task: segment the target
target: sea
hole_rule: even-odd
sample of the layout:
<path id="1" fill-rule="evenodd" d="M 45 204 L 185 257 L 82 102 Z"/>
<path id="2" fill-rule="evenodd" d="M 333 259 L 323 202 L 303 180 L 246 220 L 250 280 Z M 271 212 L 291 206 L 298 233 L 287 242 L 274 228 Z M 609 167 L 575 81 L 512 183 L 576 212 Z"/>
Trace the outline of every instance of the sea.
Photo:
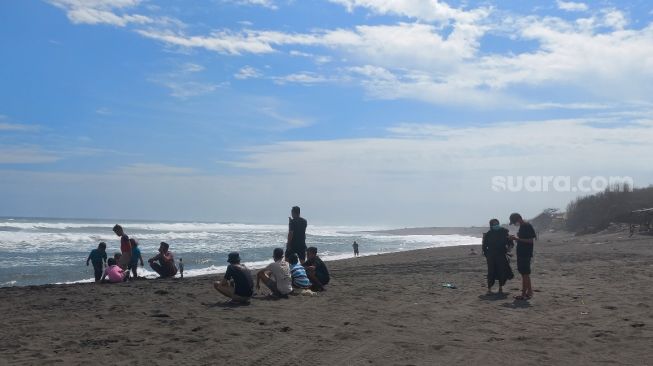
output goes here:
<path id="1" fill-rule="evenodd" d="M 146 265 L 138 268 L 139 276 L 155 279 L 156 275 L 148 266 L 147 259 L 155 255 L 162 240 L 169 243 L 176 260 L 183 258 L 185 277 L 224 273 L 228 252 L 238 251 L 244 264 L 253 269 L 262 267 L 270 263 L 273 248 L 285 246 L 288 228 L 287 224 L 254 224 L 195 222 L 164 222 L 61 219 L 53 218 L 0 218 L 0 287 L 93 282 L 93 267 L 85 265 L 88 254 L 102 241 L 107 243 L 107 253 L 109 257 L 119 250 L 120 240 L 111 230 L 116 223 L 121 224 L 130 238 L 137 239 Z M 384 227 L 334 226 L 313 225 L 308 223 L 306 245 L 317 247 L 321 258 L 328 261 L 353 257 L 352 242 L 357 241 L 360 246 L 360 256 L 366 256 L 426 248 L 481 244 L 478 238 L 459 235 L 389 235 L 374 232 L 388 228 Z"/>

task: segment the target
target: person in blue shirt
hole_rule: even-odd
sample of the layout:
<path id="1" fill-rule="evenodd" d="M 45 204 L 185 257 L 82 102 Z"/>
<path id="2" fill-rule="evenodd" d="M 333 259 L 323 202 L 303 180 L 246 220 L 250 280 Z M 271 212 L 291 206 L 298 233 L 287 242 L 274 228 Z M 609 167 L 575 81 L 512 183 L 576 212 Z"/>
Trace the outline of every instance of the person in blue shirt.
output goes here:
<path id="1" fill-rule="evenodd" d="M 139 261 L 142 268 L 144 265 L 142 257 L 141 252 L 138 246 L 138 242 L 135 239 L 131 238 L 129 239 L 131 246 L 131 251 L 130 268 L 132 272 L 134 279 L 137 279 L 137 273 L 138 263 Z"/>
<path id="2" fill-rule="evenodd" d="M 100 242 L 97 249 L 93 249 L 90 253 L 85 264 L 89 267 L 89 260 L 93 264 L 95 281 L 97 282 L 101 279 L 103 272 L 103 267 L 106 263 L 107 259 L 106 248 L 106 243 Z"/>
<path id="3" fill-rule="evenodd" d="M 310 289 L 312 285 L 308 277 L 305 269 L 299 262 L 299 256 L 295 253 L 291 253 L 288 258 L 288 263 L 289 261 L 292 280 L 292 284 L 293 288 L 302 290 L 305 289 Z"/>

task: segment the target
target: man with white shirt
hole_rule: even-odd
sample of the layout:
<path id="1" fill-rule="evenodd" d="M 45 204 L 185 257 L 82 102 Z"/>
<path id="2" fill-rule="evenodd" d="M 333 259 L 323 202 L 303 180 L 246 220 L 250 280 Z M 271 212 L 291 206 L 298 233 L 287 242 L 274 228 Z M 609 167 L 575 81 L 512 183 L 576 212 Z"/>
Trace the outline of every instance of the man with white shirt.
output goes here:
<path id="1" fill-rule="evenodd" d="M 261 281 L 271 290 L 273 295 L 279 297 L 287 297 L 289 293 L 293 291 L 291 274 L 288 262 L 284 261 L 284 250 L 281 248 L 274 248 L 273 255 L 274 262 L 269 264 L 268 266 L 258 272 L 257 277 L 257 289 L 260 289 L 260 283 Z"/>

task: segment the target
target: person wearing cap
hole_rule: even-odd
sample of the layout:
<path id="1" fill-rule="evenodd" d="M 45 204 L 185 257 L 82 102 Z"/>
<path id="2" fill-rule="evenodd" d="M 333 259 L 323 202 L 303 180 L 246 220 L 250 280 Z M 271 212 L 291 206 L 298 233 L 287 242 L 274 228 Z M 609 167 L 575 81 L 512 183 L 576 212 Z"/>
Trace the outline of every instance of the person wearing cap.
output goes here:
<path id="1" fill-rule="evenodd" d="M 522 288 L 521 295 L 514 297 L 519 300 L 529 300 L 533 295 L 533 291 L 530 277 L 531 271 L 531 262 L 533 255 L 534 240 L 536 236 L 535 230 L 531 224 L 523 220 L 522 216 L 518 213 L 514 213 L 510 215 L 509 220 L 511 225 L 519 225 L 518 236 L 510 235 L 508 239 L 517 241 L 516 251 L 518 272 L 522 275 Z"/>
<path id="2" fill-rule="evenodd" d="M 275 248 L 273 251 L 273 262 L 257 273 L 257 281 L 256 288 L 260 290 L 260 282 L 263 282 L 270 290 L 275 297 L 286 297 L 293 291 L 290 268 L 288 263 L 284 259 L 284 250 L 281 248 Z"/>
<path id="3" fill-rule="evenodd" d="M 169 251 L 169 244 L 165 242 L 160 243 L 159 253 L 155 256 L 149 259 L 148 262 L 150 266 L 155 272 L 159 274 L 160 278 L 165 278 L 174 277 L 177 272 L 177 268 L 175 264 L 173 253 Z"/>
<path id="4" fill-rule="evenodd" d="M 248 303 L 253 294 L 253 282 L 251 274 L 244 264 L 240 264 L 241 260 L 238 252 L 233 252 L 228 254 L 228 262 L 229 264 L 222 280 L 214 283 L 214 288 L 223 295 L 229 298 L 234 302 L 239 303 Z"/>

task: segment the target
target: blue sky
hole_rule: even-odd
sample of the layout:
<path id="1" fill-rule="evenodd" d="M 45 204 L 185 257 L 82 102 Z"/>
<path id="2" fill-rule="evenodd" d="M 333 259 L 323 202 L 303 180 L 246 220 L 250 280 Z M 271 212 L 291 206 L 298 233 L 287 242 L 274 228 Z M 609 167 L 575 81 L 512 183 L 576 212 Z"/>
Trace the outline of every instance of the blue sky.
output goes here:
<path id="1" fill-rule="evenodd" d="M 478 224 L 516 210 L 531 215 L 546 207 L 563 207 L 576 193 L 494 192 L 490 182 L 495 175 L 631 176 L 639 187 L 652 184 L 650 142 L 653 135 L 653 5 L 645 1 L 525 1 L 347 0 L 301 1 L 259 0 L 167 1 L 141 0 L 0 1 L 0 42 L 3 46 L 0 73 L 0 215 L 232 221 L 273 223 L 284 219 L 289 207 L 298 203 L 314 222 L 331 224 L 436 225 Z"/>

